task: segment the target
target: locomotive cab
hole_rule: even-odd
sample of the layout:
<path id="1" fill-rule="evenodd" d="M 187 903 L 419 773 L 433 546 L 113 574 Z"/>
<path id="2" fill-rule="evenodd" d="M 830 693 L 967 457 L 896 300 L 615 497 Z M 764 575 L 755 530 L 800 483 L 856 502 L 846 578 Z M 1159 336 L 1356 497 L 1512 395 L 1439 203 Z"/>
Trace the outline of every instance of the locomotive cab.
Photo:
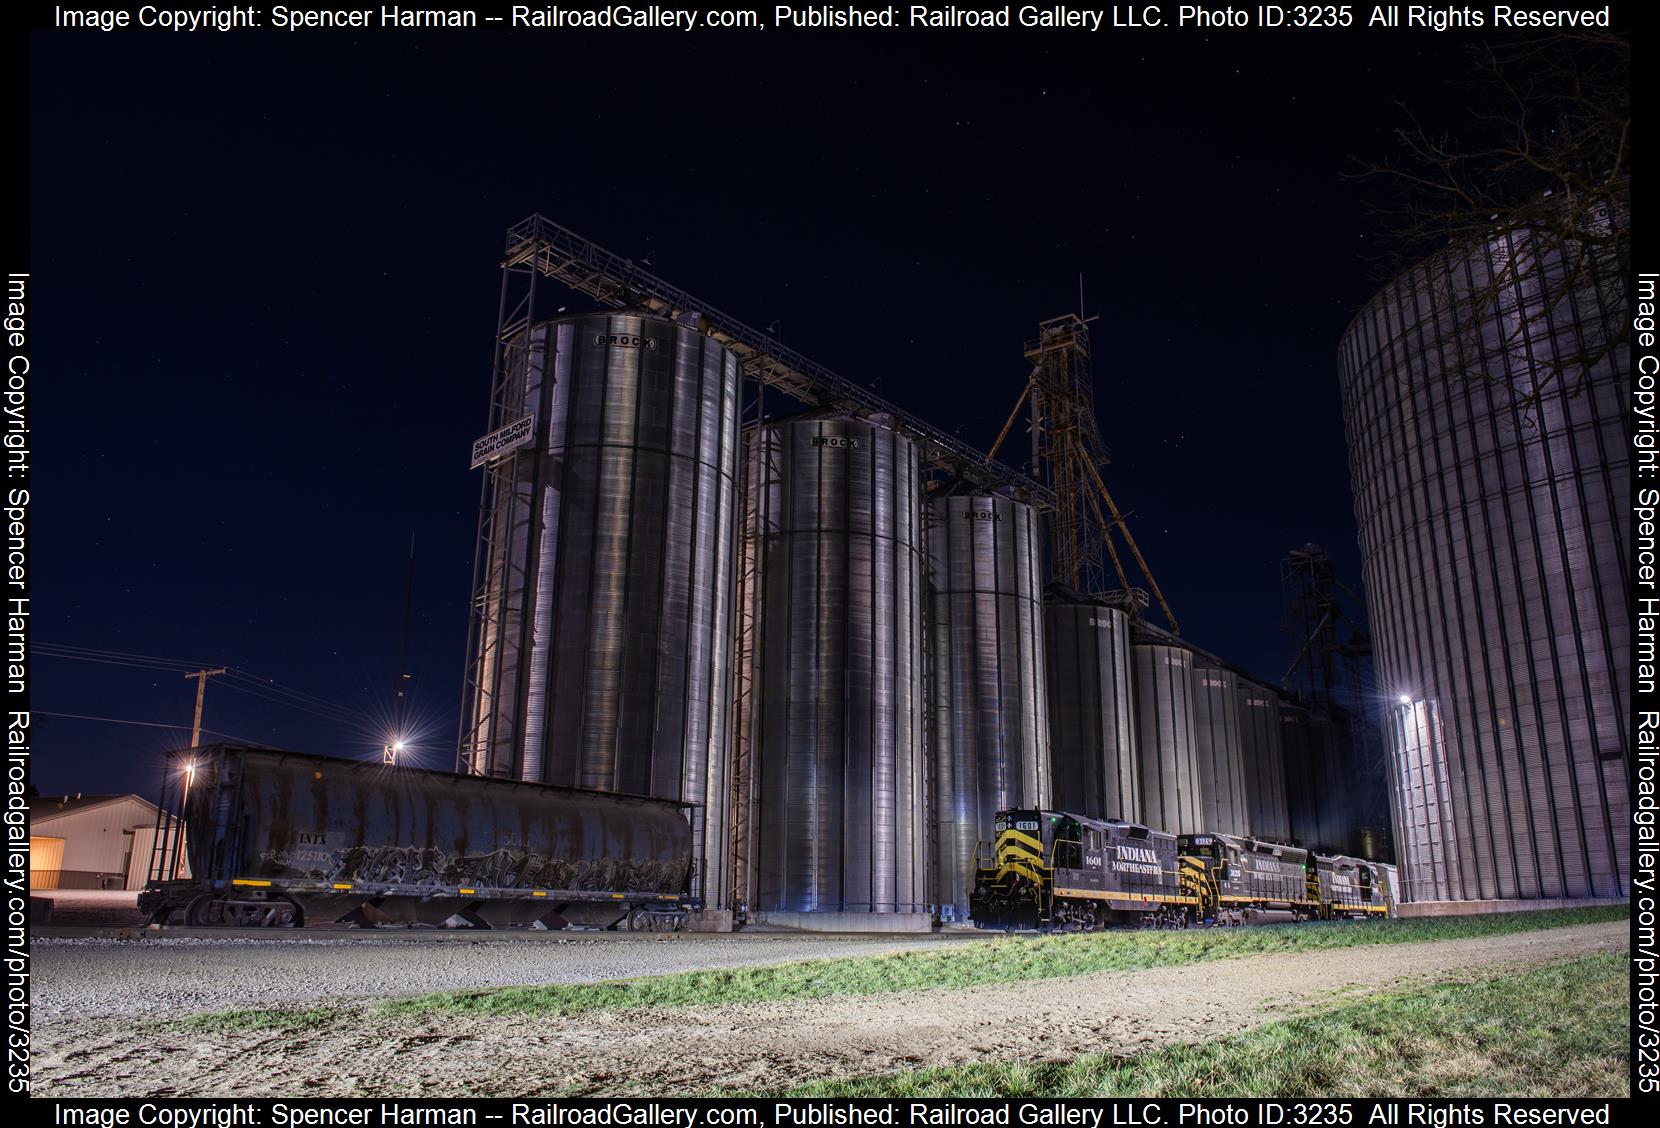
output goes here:
<path id="1" fill-rule="evenodd" d="M 977 852 L 974 886 L 970 894 L 970 916 L 977 927 L 1004 929 L 1097 929 L 1109 924 L 1169 918 L 1186 920 L 1201 901 L 1178 880 L 1175 836 L 1142 825 L 1057 811 L 1020 809 L 998 812 L 993 825 L 995 836 L 988 855 L 983 842 Z"/>

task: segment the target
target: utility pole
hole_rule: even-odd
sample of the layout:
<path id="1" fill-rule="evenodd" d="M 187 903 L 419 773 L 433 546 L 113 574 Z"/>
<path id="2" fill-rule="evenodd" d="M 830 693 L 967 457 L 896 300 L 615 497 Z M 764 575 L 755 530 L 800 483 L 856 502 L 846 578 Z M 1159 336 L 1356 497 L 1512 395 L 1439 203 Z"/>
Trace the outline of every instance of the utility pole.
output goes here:
<path id="1" fill-rule="evenodd" d="M 199 740 L 205 692 L 206 678 L 227 673 L 227 668 L 222 668 L 206 669 L 184 674 L 186 680 L 194 679 L 198 680 L 192 735 L 191 748 L 199 747 Z"/>

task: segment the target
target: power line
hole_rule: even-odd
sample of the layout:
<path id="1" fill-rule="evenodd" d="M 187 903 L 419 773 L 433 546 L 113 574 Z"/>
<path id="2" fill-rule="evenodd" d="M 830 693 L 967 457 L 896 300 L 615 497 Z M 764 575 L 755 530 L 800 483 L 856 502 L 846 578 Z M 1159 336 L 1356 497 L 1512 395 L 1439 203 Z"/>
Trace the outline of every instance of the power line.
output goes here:
<path id="1" fill-rule="evenodd" d="M 276 692 L 313 705 L 355 716 L 364 716 L 363 712 L 296 689 L 277 682 L 273 679 L 261 677 L 236 668 L 231 668 L 230 676 L 265 690 Z"/>
<path id="2" fill-rule="evenodd" d="M 226 667 L 226 680 L 220 684 L 268 702 L 310 713 L 323 719 L 356 724 L 373 724 L 373 718 L 363 711 L 342 705 L 234 667 Z M 62 644 L 35 642 L 30 650 L 43 656 L 153 670 L 187 672 L 199 664 L 165 657 Z"/>
<path id="3" fill-rule="evenodd" d="M 337 723 L 368 723 L 367 716 L 339 706 L 329 706 L 325 709 L 313 707 L 303 702 L 262 692 L 253 687 L 261 684 L 256 682 L 250 685 L 228 678 L 220 683 L 221 687 L 270 703 L 276 704 Z"/>
<path id="4" fill-rule="evenodd" d="M 138 653 L 47 642 L 32 642 L 31 649 L 65 657 L 86 657 L 92 659 L 114 661 L 126 660 L 136 663 L 154 664 L 172 667 L 201 666 L 201 663 Z"/>
<path id="5" fill-rule="evenodd" d="M 184 665 L 163 665 L 155 663 L 134 661 L 125 659 L 100 657 L 87 654 L 67 653 L 60 652 L 34 644 L 30 649 L 32 655 L 67 659 L 136 668 L 171 672 L 184 669 Z"/>
<path id="6" fill-rule="evenodd" d="M 36 715 L 147 727 L 189 731 L 192 726 L 167 724 L 98 716 L 35 709 L 30 711 L 32 715 Z M 250 744 L 260 744 L 261 742 L 242 736 L 203 727 L 202 732 Z"/>

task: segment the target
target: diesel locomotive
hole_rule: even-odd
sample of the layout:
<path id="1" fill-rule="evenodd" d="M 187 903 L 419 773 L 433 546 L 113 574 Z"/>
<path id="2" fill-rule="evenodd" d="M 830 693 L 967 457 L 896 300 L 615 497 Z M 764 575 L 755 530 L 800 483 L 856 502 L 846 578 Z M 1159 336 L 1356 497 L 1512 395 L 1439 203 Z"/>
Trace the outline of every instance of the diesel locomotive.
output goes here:
<path id="1" fill-rule="evenodd" d="M 1135 823 L 1048 810 L 1009 810 L 996 814 L 992 843 L 977 850 L 969 902 L 971 920 L 982 929 L 1091 930 L 1115 925 L 1176 926 L 1242 923 L 1256 912 L 1282 912 L 1296 920 L 1382 917 L 1393 913 L 1394 868 L 1350 857 L 1327 857 L 1288 845 L 1239 836 L 1207 833 L 1175 835 Z"/>
<path id="2" fill-rule="evenodd" d="M 138 904 L 156 924 L 287 928 L 310 924 L 394 924 L 486 928 L 520 925 L 675 931 L 699 904 L 690 892 L 691 828 L 680 802 L 220 744 L 176 755 L 165 772 L 149 880 Z"/>

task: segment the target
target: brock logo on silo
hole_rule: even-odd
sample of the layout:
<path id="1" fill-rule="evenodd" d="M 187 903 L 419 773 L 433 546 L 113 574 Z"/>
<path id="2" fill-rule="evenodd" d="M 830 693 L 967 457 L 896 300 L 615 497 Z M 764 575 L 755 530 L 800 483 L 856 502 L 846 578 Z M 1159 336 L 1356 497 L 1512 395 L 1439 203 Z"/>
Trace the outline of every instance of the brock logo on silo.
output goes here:
<path id="1" fill-rule="evenodd" d="M 594 335 L 594 344 L 626 348 L 641 348 L 647 351 L 656 351 L 658 342 L 654 339 L 644 338 L 638 335 L 620 334 L 601 334 Z"/>

